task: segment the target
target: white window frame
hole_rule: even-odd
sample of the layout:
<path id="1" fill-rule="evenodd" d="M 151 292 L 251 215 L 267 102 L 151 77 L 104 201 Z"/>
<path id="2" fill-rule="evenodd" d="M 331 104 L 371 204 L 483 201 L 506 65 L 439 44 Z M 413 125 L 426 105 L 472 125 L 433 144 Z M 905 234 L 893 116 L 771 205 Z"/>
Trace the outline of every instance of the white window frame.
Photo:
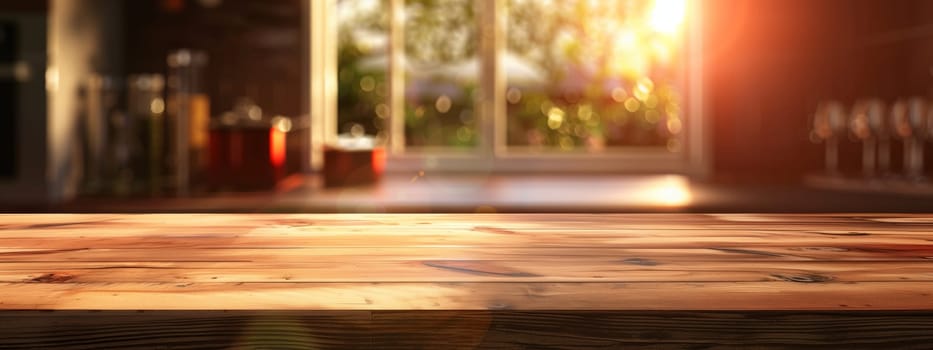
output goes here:
<path id="1" fill-rule="evenodd" d="M 419 171 L 489 173 L 494 172 L 512 173 L 545 172 L 679 173 L 698 177 L 709 176 L 711 165 L 709 127 L 706 110 L 703 52 L 702 1 L 688 0 L 688 17 L 686 21 L 685 85 L 684 100 L 686 114 L 684 119 L 683 150 L 673 153 L 661 148 L 619 147 L 596 153 L 580 152 L 524 152 L 506 149 L 506 77 L 500 63 L 506 50 L 507 11 L 504 0 L 476 0 L 480 38 L 480 84 L 482 97 L 477 105 L 480 137 L 477 147 L 469 152 L 448 150 L 405 149 L 404 132 L 404 75 L 402 70 L 404 39 L 402 32 L 404 0 L 389 0 L 390 25 L 388 81 L 390 114 L 388 120 L 389 134 L 387 172 L 415 172 Z M 336 0 L 309 0 L 310 42 L 308 55 L 310 59 L 309 80 L 311 131 L 310 169 L 320 170 L 324 145 L 335 141 L 337 133 L 337 43 Z"/>

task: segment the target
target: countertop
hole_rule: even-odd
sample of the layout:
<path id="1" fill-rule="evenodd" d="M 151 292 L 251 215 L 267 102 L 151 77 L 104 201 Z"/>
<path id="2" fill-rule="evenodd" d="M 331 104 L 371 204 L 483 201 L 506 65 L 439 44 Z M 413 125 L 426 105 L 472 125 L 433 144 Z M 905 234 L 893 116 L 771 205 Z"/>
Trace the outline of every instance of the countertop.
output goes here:
<path id="1" fill-rule="evenodd" d="M 430 174 L 390 175 L 376 185 L 325 189 L 317 176 L 294 176 L 285 180 L 275 191 L 215 193 L 185 198 L 81 198 L 64 204 L 35 208 L 6 208 L 5 212 L 111 212 L 115 213 L 154 212 L 248 213 L 263 212 L 379 213 L 384 212 L 402 213 L 581 212 L 607 213 L 648 212 L 693 212 L 700 213 L 723 212 L 801 213 L 842 212 L 933 213 L 933 195 L 927 193 L 860 191 L 860 186 L 822 189 L 801 184 L 761 184 L 704 182 L 677 175 L 446 175 Z"/>
<path id="2" fill-rule="evenodd" d="M 16 214 L 0 216 L 0 349 L 173 348 L 456 349 L 593 349 L 649 346 L 653 349 L 711 348 L 724 349 L 876 348 L 929 349 L 933 324 L 933 216 L 895 214 L 776 215 L 760 214 Z"/>

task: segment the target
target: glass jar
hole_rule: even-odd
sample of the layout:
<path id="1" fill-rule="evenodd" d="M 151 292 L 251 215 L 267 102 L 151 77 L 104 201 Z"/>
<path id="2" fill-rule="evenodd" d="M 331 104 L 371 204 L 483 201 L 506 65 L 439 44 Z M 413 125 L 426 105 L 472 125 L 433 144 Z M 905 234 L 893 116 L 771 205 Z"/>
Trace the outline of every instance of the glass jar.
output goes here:
<path id="1" fill-rule="evenodd" d="M 167 60 L 169 70 L 168 79 L 167 114 L 169 129 L 167 143 L 169 145 L 168 162 L 170 185 L 174 192 L 182 196 L 190 194 L 192 187 L 202 182 L 207 168 L 207 152 L 210 117 L 210 100 L 204 87 L 204 74 L 208 61 L 207 53 L 182 48 L 169 54 Z"/>
<path id="2" fill-rule="evenodd" d="M 167 150 L 165 143 L 165 120 L 164 115 L 166 107 L 164 99 L 165 80 L 162 74 L 140 74 L 128 76 L 127 81 L 127 110 L 128 116 L 135 126 L 134 135 L 135 151 L 133 155 L 133 167 L 135 176 L 134 190 L 139 193 L 154 195 L 161 193 L 163 189 L 164 161 Z"/>

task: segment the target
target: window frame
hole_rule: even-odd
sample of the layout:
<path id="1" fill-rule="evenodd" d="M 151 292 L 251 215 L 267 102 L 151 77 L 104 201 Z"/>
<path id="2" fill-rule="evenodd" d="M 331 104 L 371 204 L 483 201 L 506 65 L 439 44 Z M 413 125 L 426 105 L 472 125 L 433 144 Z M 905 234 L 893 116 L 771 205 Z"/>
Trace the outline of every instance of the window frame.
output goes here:
<path id="1" fill-rule="evenodd" d="M 436 172 L 502 173 L 550 172 L 676 173 L 700 177 L 708 176 L 710 172 L 710 129 L 706 114 L 703 50 L 702 6 L 700 1 L 687 0 L 688 8 L 685 24 L 685 74 L 683 99 L 685 115 L 682 137 L 683 149 L 675 154 L 660 148 L 632 147 L 614 147 L 595 153 L 581 151 L 522 151 L 520 147 L 508 147 L 506 141 L 507 125 L 506 76 L 501 64 L 506 49 L 507 9 L 504 0 L 477 0 L 477 24 L 480 35 L 479 51 L 480 67 L 479 85 L 482 97 L 477 104 L 477 128 L 480 135 L 477 146 L 469 152 L 423 148 L 406 149 L 404 135 L 404 73 L 401 69 L 404 59 L 403 14 L 404 0 L 388 0 L 390 19 L 387 77 L 389 88 L 389 104 L 387 156 L 386 171 L 391 172 L 407 172 L 429 171 Z M 336 0 L 309 0 L 310 32 L 309 112 L 311 129 L 311 151 L 310 168 L 320 171 L 324 144 L 336 142 L 337 132 L 336 88 L 337 70 L 337 45 Z"/>

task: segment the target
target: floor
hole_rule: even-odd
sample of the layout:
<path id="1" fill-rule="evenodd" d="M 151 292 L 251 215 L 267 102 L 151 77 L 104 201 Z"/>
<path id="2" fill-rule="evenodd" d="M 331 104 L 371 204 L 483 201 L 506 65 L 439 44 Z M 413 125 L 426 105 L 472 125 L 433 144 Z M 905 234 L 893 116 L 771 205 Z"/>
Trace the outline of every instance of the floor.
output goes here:
<path id="1" fill-rule="evenodd" d="M 933 337 L 933 215 L 881 214 L 825 215 L 779 214 L 23 214 L 0 215 L 0 349 L 160 348 L 384 348 L 609 349 L 637 346 L 655 349 L 704 348 L 847 348 L 928 349 Z"/>
<path id="2" fill-rule="evenodd" d="M 457 175 L 424 174 L 408 176 L 401 175 L 389 176 L 379 183 L 371 186 L 335 188 L 324 188 L 316 176 L 295 176 L 282 182 L 276 191 L 244 193 L 220 193 L 184 198 L 83 198 L 57 206 L 37 208 L 7 208 L 7 212 L 61 212 L 88 213 L 101 212 L 122 213 L 145 212 L 260 213 L 320 212 L 325 213 L 491 213 L 579 212 L 600 213 L 678 212 L 710 213 L 725 212 L 817 213 L 824 212 L 933 213 L 933 194 L 918 191 L 891 193 L 876 191 L 858 191 L 858 187 L 841 189 L 820 189 L 800 184 L 722 184 L 694 181 L 679 175 Z"/>

